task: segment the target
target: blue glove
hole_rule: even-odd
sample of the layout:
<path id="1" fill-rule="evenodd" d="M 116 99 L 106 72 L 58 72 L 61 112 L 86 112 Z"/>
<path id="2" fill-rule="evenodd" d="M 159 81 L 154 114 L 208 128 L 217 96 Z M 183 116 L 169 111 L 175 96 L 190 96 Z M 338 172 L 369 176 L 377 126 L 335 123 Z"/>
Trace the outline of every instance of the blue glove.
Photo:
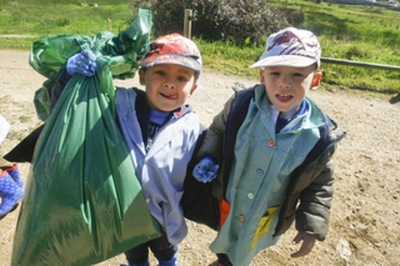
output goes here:
<path id="1" fill-rule="evenodd" d="M 76 73 L 80 74 L 84 76 L 90 77 L 94 75 L 97 69 L 96 58 L 97 60 L 97 58 L 94 53 L 90 50 L 84 50 L 72 56 L 68 59 L 66 67 L 67 70 L 70 75 L 74 75 Z"/>
<path id="2" fill-rule="evenodd" d="M 0 220 L 5 217 L 7 213 L 14 210 L 18 205 L 19 200 L 23 197 L 24 193 L 22 180 L 20 178 L 19 171 L 16 164 L 13 167 L 3 170 L 0 175 L 0 197 L 2 201 L 0 205 Z"/>
<path id="3" fill-rule="evenodd" d="M 206 183 L 211 181 L 217 177 L 217 171 L 219 168 L 219 166 L 211 156 L 205 156 L 194 168 L 192 173 L 195 178 L 200 182 Z"/>

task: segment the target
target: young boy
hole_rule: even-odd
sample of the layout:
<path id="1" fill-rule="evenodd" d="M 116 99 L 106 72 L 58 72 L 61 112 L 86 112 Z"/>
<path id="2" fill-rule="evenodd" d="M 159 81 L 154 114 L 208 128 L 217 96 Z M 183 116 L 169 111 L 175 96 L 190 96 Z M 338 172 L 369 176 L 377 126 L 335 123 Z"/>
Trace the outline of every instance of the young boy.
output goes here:
<path id="1" fill-rule="evenodd" d="M 178 34 L 171 34 L 159 38 L 151 43 L 148 51 L 142 59 L 139 75 L 140 84 L 146 86 L 144 91 L 137 88 L 116 88 L 116 108 L 118 123 L 129 150 L 150 211 L 154 218 L 164 227 L 165 235 L 135 247 L 125 253 L 129 265 L 149 265 L 148 258 L 149 247 L 159 262 L 159 266 L 177 265 L 177 244 L 181 242 L 186 235 L 188 230 L 180 204 L 187 167 L 195 148 L 197 140 L 204 131 L 204 127 L 200 124 L 198 116 L 194 114 L 191 107 L 185 103 L 197 88 L 202 66 L 200 53 L 194 42 Z M 87 76 L 94 75 L 96 68 L 96 56 L 90 51 L 84 51 L 68 59 L 65 72 L 61 76 L 54 90 L 54 95 L 60 95 L 65 85 L 73 74 L 77 73 Z"/>
<path id="2" fill-rule="evenodd" d="M 319 42 L 312 32 L 293 28 L 286 28 L 270 36 L 267 41 L 266 48 L 259 61 L 249 68 L 259 68 L 260 83 L 249 89 L 237 93 L 226 103 L 223 111 L 215 117 L 208 131 L 199 153 L 199 158 L 203 158 L 193 171 L 194 176 L 200 181 L 207 182 L 213 177 L 218 162 L 222 169 L 213 185 L 213 193 L 220 201 L 220 227 L 218 235 L 211 245 L 211 250 L 217 254 L 219 265 L 249 265 L 256 254 L 262 250 L 277 243 L 295 219 L 298 232 L 292 243 L 303 242 L 299 250 L 290 256 L 297 257 L 307 255 L 312 249 L 316 240 L 324 240 L 327 234 L 333 189 L 333 162 L 331 158 L 337 144 L 345 135 L 329 117 L 310 99 L 305 96 L 309 90 L 317 90 L 323 74 L 319 71 L 321 50 Z"/>

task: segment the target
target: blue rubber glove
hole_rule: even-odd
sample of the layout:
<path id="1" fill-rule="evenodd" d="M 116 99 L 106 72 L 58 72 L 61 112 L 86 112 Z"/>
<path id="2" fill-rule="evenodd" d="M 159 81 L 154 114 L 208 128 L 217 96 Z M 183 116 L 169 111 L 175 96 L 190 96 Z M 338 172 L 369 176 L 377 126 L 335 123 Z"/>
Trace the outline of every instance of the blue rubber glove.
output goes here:
<path id="1" fill-rule="evenodd" d="M 67 70 L 70 75 L 73 75 L 77 73 L 82 75 L 85 76 L 90 77 L 94 75 L 97 69 L 96 58 L 97 60 L 97 58 L 94 53 L 90 50 L 84 50 L 72 56 L 68 59 L 66 67 Z"/>
<path id="2" fill-rule="evenodd" d="M 206 183 L 211 181 L 217 177 L 217 170 L 219 169 L 219 165 L 216 162 L 213 157 L 209 156 L 205 156 L 194 168 L 192 173 L 195 178 L 200 182 Z"/>
<path id="3" fill-rule="evenodd" d="M 15 163 L 14 166 L 1 171 L 0 178 L 0 197 L 2 201 L 0 205 L 0 220 L 6 216 L 9 212 L 14 210 L 18 205 L 19 200 L 23 197 L 24 193 L 23 187 L 23 183 L 20 177 L 18 168 Z"/>

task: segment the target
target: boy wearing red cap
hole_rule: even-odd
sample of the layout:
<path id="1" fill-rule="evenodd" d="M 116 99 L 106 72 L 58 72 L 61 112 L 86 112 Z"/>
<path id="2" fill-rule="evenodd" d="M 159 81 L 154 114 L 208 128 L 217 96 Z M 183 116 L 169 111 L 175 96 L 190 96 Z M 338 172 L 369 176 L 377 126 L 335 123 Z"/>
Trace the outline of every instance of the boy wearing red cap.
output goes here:
<path id="1" fill-rule="evenodd" d="M 194 42 L 178 34 L 170 34 L 154 40 L 142 60 L 139 75 L 140 84 L 145 86 L 145 91 L 135 88 L 116 88 L 116 110 L 118 123 L 130 153 L 139 180 L 151 214 L 164 227 L 165 235 L 135 247 L 125 253 L 129 266 L 149 265 L 148 258 L 149 247 L 159 262 L 160 266 L 177 265 L 177 244 L 181 242 L 188 232 L 180 202 L 183 192 L 183 186 L 189 161 L 192 157 L 198 139 L 205 129 L 200 123 L 198 116 L 194 114 L 191 106 L 185 104 L 187 100 L 196 90 L 202 68 L 202 63 L 200 53 Z M 68 60 L 66 68 L 54 89 L 54 94 L 59 96 L 69 78 L 76 73 L 88 76 L 93 76 L 97 68 L 96 57 L 91 51 L 87 50 L 74 55 Z"/>
<path id="2" fill-rule="evenodd" d="M 233 265 L 242 266 L 250 264 L 254 256 L 264 249 L 277 243 L 295 220 L 298 233 L 292 242 L 296 244 L 302 242 L 300 249 L 291 256 L 296 257 L 307 255 L 312 249 L 316 240 L 324 240 L 327 234 L 334 181 L 332 157 L 337 144 L 345 135 L 329 117 L 310 99 L 305 96 L 309 90 L 317 90 L 323 74 L 319 71 L 321 50 L 319 42 L 312 32 L 293 28 L 287 28 L 269 36 L 265 50 L 259 61 L 249 68 L 259 68 L 260 83 L 249 89 L 238 92 L 226 103 L 223 111 L 214 118 L 199 153 L 199 158 L 203 158 L 194 170 L 193 174 L 199 181 L 208 182 L 215 177 L 215 171 L 220 164 L 222 170 L 213 182 L 213 192 L 220 202 L 220 226 L 218 235 L 209 248 L 218 255 L 218 265 Z"/>

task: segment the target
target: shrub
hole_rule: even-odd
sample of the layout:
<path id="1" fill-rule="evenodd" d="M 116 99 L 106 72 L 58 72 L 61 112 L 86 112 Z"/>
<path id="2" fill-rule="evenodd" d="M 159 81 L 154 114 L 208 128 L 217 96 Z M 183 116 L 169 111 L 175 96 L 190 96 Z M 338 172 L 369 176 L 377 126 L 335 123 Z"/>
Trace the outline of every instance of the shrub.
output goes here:
<path id="1" fill-rule="evenodd" d="M 153 12 L 154 32 L 157 36 L 174 32 L 183 33 L 184 9 L 193 9 L 192 19 L 192 36 L 212 41 L 219 40 L 230 40 L 237 44 L 255 44 L 259 42 L 261 37 L 277 31 L 287 26 L 291 23 L 301 23 L 305 16 L 301 13 L 302 12 L 268 6 L 266 0 L 173 0 L 169 1 L 157 0 L 129 0 L 130 6 L 135 9 L 139 7 L 148 9 Z"/>

